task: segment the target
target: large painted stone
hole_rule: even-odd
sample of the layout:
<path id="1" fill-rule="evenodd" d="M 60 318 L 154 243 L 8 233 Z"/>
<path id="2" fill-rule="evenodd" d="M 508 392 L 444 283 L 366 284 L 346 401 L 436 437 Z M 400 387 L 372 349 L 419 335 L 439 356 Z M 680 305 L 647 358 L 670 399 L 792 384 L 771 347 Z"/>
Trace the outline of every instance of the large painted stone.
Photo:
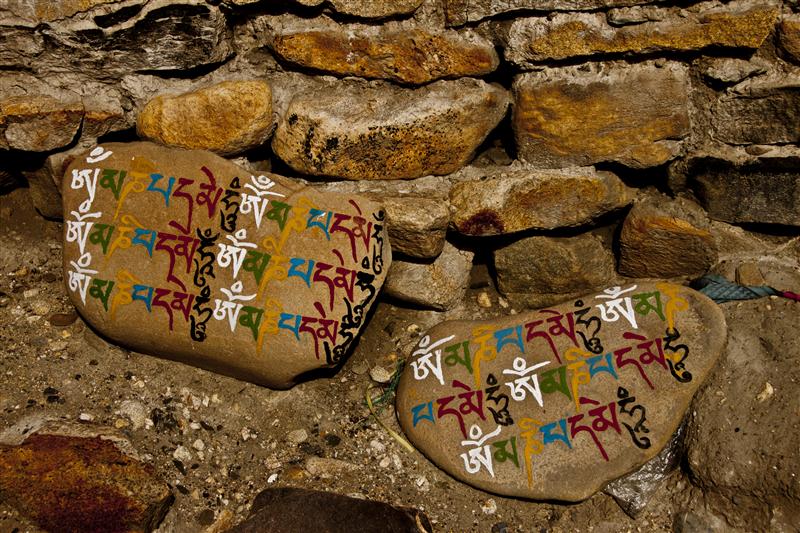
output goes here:
<path id="1" fill-rule="evenodd" d="M 276 130 L 271 144 L 275 154 L 296 170 L 305 174 L 333 176 L 349 179 L 411 179 L 431 174 L 446 175 L 459 169 L 469 161 L 478 147 L 503 117 L 509 104 L 507 92 L 498 86 L 474 79 L 461 79 L 453 81 L 439 81 L 415 90 L 397 88 L 387 85 L 366 88 L 344 85 L 338 90 L 325 89 L 299 94 L 292 99 Z"/>
<path id="2" fill-rule="evenodd" d="M 611 161 L 635 168 L 644 168 L 663 164 L 679 154 L 682 139 L 690 133 L 688 94 L 690 90 L 688 70 L 684 65 L 672 61 L 657 65 L 653 61 L 632 65 L 616 63 L 562 67 L 519 75 L 514 82 L 515 100 L 513 126 L 520 159 L 540 167 L 557 168 Z"/>
<path id="3" fill-rule="evenodd" d="M 609 23 L 605 13 L 580 14 L 570 13 L 557 14 L 551 17 L 522 18 L 514 21 L 509 31 L 509 43 L 506 49 L 506 59 L 516 64 L 524 66 L 550 60 L 615 53 L 644 53 L 699 50 L 711 46 L 755 49 L 759 47 L 770 34 L 775 24 L 779 12 L 775 6 L 751 6 L 747 9 L 716 6 L 696 13 L 683 12 L 661 21 L 615 27 Z"/>
<path id="4" fill-rule="evenodd" d="M 528 498 L 573 501 L 586 499 L 610 481 L 636 469 L 659 453 L 679 426 L 693 396 L 720 356 L 727 336 L 724 315 L 712 301 L 694 290 L 664 282 L 616 287 L 550 308 L 490 321 L 454 321 L 441 323 L 424 334 L 413 351 L 400 382 L 396 405 L 400 424 L 413 443 L 439 467 L 463 482 L 494 493 Z"/>
<path id="5" fill-rule="evenodd" d="M 257 176 L 208 152 L 164 148 L 151 143 L 105 144 L 77 158 L 67 170 L 63 183 L 65 232 L 64 267 L 71 300 L 88 322 L 107 337 L 139 351 L 171 358 L 279 389 L 293 385 L 300 373 L 337 364 L 349 349 L 379 291 L 391 261 L 383 212 L 376 203 L 357 196 L 324 194 L 273 174 Z"/>

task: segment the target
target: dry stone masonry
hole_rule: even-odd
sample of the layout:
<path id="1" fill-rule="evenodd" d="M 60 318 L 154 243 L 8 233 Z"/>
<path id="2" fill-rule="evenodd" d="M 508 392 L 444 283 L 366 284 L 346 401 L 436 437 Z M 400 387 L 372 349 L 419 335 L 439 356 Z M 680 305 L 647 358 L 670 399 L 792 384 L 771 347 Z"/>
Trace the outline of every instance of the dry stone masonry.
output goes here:
<path id="1" fill-rule="evenodd" d="M 73 303 L 89 322 L 108 337 L 141 351 L 166 356 L 273 387 L 286 388 L 302 373 L 339 363 L 358 333 L 390 267 L 391 255 L 385 230 L 385 212 L 364 198 L 325 194 L 300 187 L 273 174 L 254 175 L 211 153 L 164 148 L 148 143 L 118 144 L 108 143 L 76 158 L 65 175 L 65 275 Z"/>

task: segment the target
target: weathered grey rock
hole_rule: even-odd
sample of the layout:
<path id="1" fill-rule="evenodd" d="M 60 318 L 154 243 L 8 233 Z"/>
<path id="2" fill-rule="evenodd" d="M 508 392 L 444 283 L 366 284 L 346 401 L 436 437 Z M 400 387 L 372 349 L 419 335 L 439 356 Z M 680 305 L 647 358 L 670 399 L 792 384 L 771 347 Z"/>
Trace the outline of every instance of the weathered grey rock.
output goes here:
<path id="1" fill-rule="evenodd" d="M 83 105 L 79 100 L 67 101 L 60 101 L 48 95 L 31 95 L 29 96 L 12 96 L 0 100 L 0 148 L 9 148 L 26 151 L 47 151 L 63 147 L 71 143 L 75 138 L 81 125 L 85 110 Z"/>
<path id="2" fill-rule="evenodd" d="M 421 4 L 423 0 L 328 0 L 333 8 L 336 12 L 348 15 L 371 19 L 382 18 L 399 15 L 407 15 L 413 13 Z M 313 4 L 320 3 L 316 0 L 310 0 Z M 305 0 L 297 0 L 302 3 Z"/>
<path id="3" fill-rule="evenodd" d="M 687 67 L 670 61 L 659 67 L 653 61 L 632 65 L 616 63 L 575 67 L 554 68 L 518 76 L 514 83 L 515 104 L 513 126 L 520 159 L 535 165 L 550 168 L 590 165 L 601 161 L 615 161 L 631 167 L 642 168 L 663 164 L 676 156 L 681 148 L 680 140 L 689 134 L 690 128 L 688 105 L 689 81 Z"/>
<path id="4" fill-rule="evenodd" d="M 641 5 L 646 4 L 661 3 L 666 0 L 445 0 L 445 9 L 448 25 L 457 26 L 510 12 L 525 10 L 546 11 L 578 11 L 583 10 L 592 11 L 605 8 Z"/>
<path id="5" fill-rule="evenodd" d="M 774 28 L 779 12 L 776 6 L 754 6 L 750 4 L 742 5 L 733 3 L 721 7 L 715 4 L 710 8 L 702 9 L 697 12 L 676 14 L 664 21 L 642 23 L 618 28 L 609 24 L 604 13 L 561 13 L 548 17 L 524 18 L 517 19 L 511 24 L 505 56 L 508 61 L 523 67 L 547 61 L 614 53 L 641 54 L 645 53 L 701 50 L 709 46 L 754 49 L 759 48 Z"/>
<path id="6" fill-rule="evenodd" d="M 16 67 L 34 61 L 36 57 L 44 51 L 44 40 L 42 36 L 30 28 L 6 27 L 0 23 L 0 66 L 5 67 Z"/>
<path id="7" fill-rule="evenodd" d="M 436 310 L 448 310 L 463 298 L 468 287 L 470 272 L 474 253 L 458 249 L 449 243 L 445 243 L 443 250 L 433 262 L 425 263 L 415 263 L 396 259 L 388 274 L 385 286 L 386 295 L 401 301 Z"/>
<path id="8" fill-rule="evenodd" d="M 108 428 L 39 421 L 29 421 L 33 427 L 25 427 L 25 421 L 4 431 L 0 445 L 0 487 L 4 502 L 14 507 L 40 527 L 48 531 L 138 531 L 148 533 L 157 527 L 173 500 L 169 486 L 158 479 L 152 466 L 141 462 L 131 450 L 131 444 Z"/>
<path id="9" fill-rule="evenodd" d="M 800 342 L 796 333 L 799 304 L 790 300 L 767 298 L 722 305 L 729 326 L 727 348 L 719 366 L 695 401 L 687 435 L 688 463 L 693 479 L 705 492 L 705 500 L 712 510 L 726 518 L 728 525 L 750 531 L 773 529 L 771 520 L 781 515 L 797 527 L 800 493 L 796 479 L 800 458 L 796 452 L 799 428 L 796 417 L 786 415 L 800 411 L 800 398 L 796 393 L 796 384 L 800 378 L 796 362 L 800 354 Z"/>
<path id="10" fill-rule="evenodd" d="M 111 339 L 139 351 L 178 360 L 276 388 L 291 387 L 298 375 L 313 369 L 337 365 L 363 325 L 364 316 L 375 301 L 391 261 L 383 212 L 376 203 L 361 197 L 324 194 L 273 174 L 257 176 L 209 152 L 167 149 L 151 143 L 109 144 L 77 157 L 67 170 L 63 186 L 65 222 L 64 267 L 69 293 L 76 308 L 92 326 Z"/>
<path id="11" fill-rule="evenodd" d="M 150 101 L 139 114 L 137 121 L 137 131 L 140 137 L 166 145 L 192 149 L 208 150 L 223 155 L 237 154 L 258 146 L 266 141 L 274 128 L 271 87 L 267 82 L 260 80 L 244 80 L 223 82 L 184 94 L 160 96 Z"/>
<path id="12" fill-rule="evenodd" d="M 459 232 L 468 235 L 490 235 L 510 233 L 527 229 L 551 229 L 585 224 L 608 212 L 625 206 L 632 200 L 632 196 L 625 185 L 611 172 L 599 172 L 592 168 L 572 168 L 564 170 L 543 170 L 520 165 L 508 167 L 489 167 L 482 169 L 485 173 L 480 179 L 460 182 L 454 185 L 450 192 L 450 201 L 454 225 Z"/>
<path id="13" fill-rule="evenodd" d="M 634 470 L 658 454 L 671 439 L 696 392 L 722 352 L 726 334 L 725 317 L 713 301 L 688 288 L 666 283 L 642 283 L 623 287 L 614 287 L 552 308 L 488 321 L 447 321 L 424 333 L 410 357 L 398 387 L 396 407 L 400 424 L 413 443 L 438 466 L 461 481 L 490 492 L 535 499 L 584 500 L 610 481 Z"/>
<path id="14" fill-rule="evenodd" d="M 668 9 L 664 9 L 659 6 L 646 6 L 638 6 L 614 8 L 610 9 L 606 12 L 606 17 L 609 23 L 615 26 L 622 26 L 632 24 L 638 24 L 646 22 L 658 22 L 666 19 L 673 13 Z"/>
<path id="15" fill-rule="evenodd" d="M 11 20 L 18 23 L 26 23 L 36 24 L 52 22 L 71 17 L 78 14 L 91 11 L 96 7 L 105 6 L 116 9 L 142 3 L 141 0 L 63 0 L 56 2 L 45 0 L 9 0 L 0 7 L 0 13 L 2 19 Z M 120 4 L 115 7 L 109 4 Z"/>
<path id="16" fill-rule="evenodd" d="M 270 48 L 282 59 L 301 66 L 341 76 L 357 76 L 373 79 L 387 79 L 401 83 L 419 85 L 443 78 L 476 77 L 490 73 L 498 67 L 499 59 L 491 42 L 471 32 L 433 31 L 421 25 L 412 26 L 388 24 L 380 27 L 359 25 L 311 24 L 305 19 L 293 19 L 285 22 L 281 19 L 272 30 L 275 34 L 270 38 Z"/>
<path id="17" fill-rule="evenodd" d="M 742 223 L 746 222 L 800 225 L 800 172 L 797 171 L 800 155 L 786 156 L 750 156 L 742 151 L 713 151 L 693 155 L 689 158 L 687 175 L 701 203 L 711 218 L 732 223 Z"/>
<path id="18" fill-rule="evenodd" d="M 781 48 L 790 59 L 795 62 L 800 62 L 800 15 L 792 15 L 782 17 L 778 29 L 778 40 Z"/>
<path id="19" fill-rule="evenodd" d="M 736 145 L 759 144 L 778 144 L 795 143 L 800 141 L 800 78 L 789 76 L 778 78 L 771 77 L 748 80 L 735 87 L 736 91 L 730 91 L 723 94 L 714 102 L 709 111 L 712 122 L 712 136 L 715 140 Z"/>
<path id="20" fill-rule="evenodd" d="M 403 90 L 386 86 L 367 88 L 343 85 L 340 90 L 300 94 L 292 100 L 286 113 L 279 122 L 272 144 L 274 152 L 294 169 L 305 174 L 334 176 L 349 179 L 401 179 L 415 178 L 430 174 L 449 174 L 466 164 L 480 144 L 504 116 L 509 103 L 507 93 L 501 88 L 478 80 L 464 79 L 456 81 L 440 81 L 415 90 Z"/>
<path id="21" fill-rule="evenodd" d="M 673 201 L 663 197 L 653 197 L 635 204 L 626 217 L 621 230 L 619 240 L 620 251 L 618 271 L 625 276 L 636 278 L 647 278 L 698 277 L 706 272 L 717 261 L 717 250 L 704 213 L 701 208 L 688 201 L 680 199 Z"/>
<path id="22" fill-rule="evenodd" d="M 569 295 L 595 290 L 608 283 L 614 277 L 614 261 L 610 250 L 597 235 L 585 233 L 571 237 L 554 237 L 536 236 L 521 239 L 494 252 L 494 259 L 497 276 L 498 290 L 507 295 L 513 295 L 517 293 L 532 293 L 549 296 L 551 301 L 559 298 L 563 299 Z"/>
<path id="23" fill-rule="evenodd" d="M 411 257 L 424 259 L 436 257 L 441 253 L 445 243 L 446 232 L 449 222 L 449 213 L 447 207 L 440 201 L 430 198 L 408 197 L 388 197 L 383 200 L 389 237 L 394 252 L 398 252 Z"/>
<path id="24" fill-rule="evenodd" d="M 49 24 L 43 32 L 52 44 L 46 57 L 42 58 L 39 68 L 55 68 L 60 65 L 60 70 L 83 71 L 94 68 L 100 77 L 117 77 L 135 71 L 170 71 L 187 70 L 224 61 L 233 54 L 232 38 L 225 16 L 220 9 L 201 0 L 154 0 L 140 5 L 140 9 L 132 17 L 128 11 L 119 16 L 113 12 L 107 14 L 108 27 L 100 27 L 77 18 Z M 122 11 L 123 4 L 111 4 L 115 10 Z"/>
<path id="25" fill-rule="evenodd" d="M 264 490 L 257 495 L 252 505 L 249 518 L 228 532 L 233 533 L 264 533 L 278 531 L 285 533 L 305 533 L 309 531 L 323 531 L 333 533 L 349 533 L 353 531 L 376 533 L 389 531 L 399 533 L 429 533 L 433 531 L 430 521 L 424 513 L 416 509 L 396 507 L 384 503 L 371 500 L 358 499 L 328 492 L 286 487 Z"/>
<path id="26" fill-rule="evenodd" d="M 733 58 L 710 58 L 701 62 L 702 73 L 707 79 L 728 84 L 733 84 L 738 83 L 747 78 L 753 76 L 766 72 L 767 66 L 759 62 Z"/>

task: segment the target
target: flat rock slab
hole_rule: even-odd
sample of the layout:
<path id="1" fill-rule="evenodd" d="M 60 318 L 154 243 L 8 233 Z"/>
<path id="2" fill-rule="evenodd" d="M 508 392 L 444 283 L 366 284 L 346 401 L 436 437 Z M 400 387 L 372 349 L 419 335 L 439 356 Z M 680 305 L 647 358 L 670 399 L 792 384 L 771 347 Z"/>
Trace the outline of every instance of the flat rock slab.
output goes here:
<path id="1" fill-rule="evenodd" d="M 85 428 L 46 427 L 26 436 L 22 442 L 0 443 L 0 491 L 5 501 L 48 532 L 101 531 L 149 532 L 155 528 L 166 513 L 173 499 L 169 486 L 158 479 L 152 466 L 142 463 L 124 450 L 131 444 L 99 429 L 93 433 Z M 8 436 L 11 428 L 3 433 L 3 438 Z"/>
<path id="2" fill-rule="evenodd" d="M 250 511 L 251 516 L 245 521 L 229 531 L 229 533 L 257 533 L 261 532 L 304 533 L 311 531 L 322 531 L 330 533 L 349 533 L 353 531 L 383 533 L 428 533 L 432 531 L 430 521 L 424 513 L 416 509 L 395 507 L 381 502 L 354 498 L 333 493 L 288 487 L 280 487 L 263 491 L 257 495 Z"/>
<path id="3" fill-rule="evenodd" d="M 451 321 L 435 326 L 420 339 L 401 378 L 396 405 L 400 424 L 413 443 L 438 466 L 461 481 L 490 492 L 527 498 L 578 501 L 589 497 L 608 482 L 638 468 L 659 453 L 677 429 L 694 394 L 722 352 L 726 337 L 725 317 L 715 303 L 696 291 L 668 283 L 646 283 L 613 288 L 547 309 L 484 322 Z"/>
<path id="4" fill-rule="evenodd" d="M 382 208 L 363 197 L 322 193 L 273 174 L 257 176 L 209 152 L 165 148 L 149 143 L 111 144 L 100 146 L 77 158 L 67 170 L 63 186 L 65 217 L 64 274 L 73 303 L 90 324 L 106 336 L 138 351 L 175 359 L 271 387 L 287 388 L 304 372 L 337 364 L 353 342 L 382 284 L 391 261 Z"/>

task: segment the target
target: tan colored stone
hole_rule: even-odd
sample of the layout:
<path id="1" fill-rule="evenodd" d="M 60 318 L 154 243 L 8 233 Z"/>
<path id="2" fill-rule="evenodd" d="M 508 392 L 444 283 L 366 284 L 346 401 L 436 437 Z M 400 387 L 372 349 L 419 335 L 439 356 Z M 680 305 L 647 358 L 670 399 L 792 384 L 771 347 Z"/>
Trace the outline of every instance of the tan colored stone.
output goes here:
<path id="1" fill-rule="evenodd" d="M 784 16 L 780 22 L 778 31 L 779 43 L 784 52 L 795 62 L 800 62 L 800 15 Z"/>
<path id="2" fill-rule="evenodd" d="M 272 96 L 269 83 L 259 80 L 244 81 L 228 81 L 176 96 L 159 96 L 148 103 L 140 113 L 137 122 L 137 131 L 140 137 L 167 145 L 193 149 L 203 149 L 226 155 L 240 153 L 265 142 L 273 129 Z"/>
<path id="3" fill-rule="evenodd" d="M 301 31 L 275 36 L 272 48 L 283 59 L 299 65 L 335 74 L 387 79 L 401 83 L 422 84 L 442 78 L 456 78 L 466 76 L 479 76 L 490 73 L 498 67 L 499 59 L 491 43 L 477 36 L 468 38 L 454 31 L 432 33 L 422 28 L 385 31 L 378 33 L 341 28 L 336 30 L 319 30 Z"/>
<path id="4" fill-rule="evenodd" d="M 98 6 L 117 3 L 125 3 L 118 0 L 61 0 L 57 1 L 47 0 L 6 0 L 0 10 L 6 10 L 17 17 L 38 23 L 52 22 L 61 19 L 67 18 L 80 13 L 89 11 Z"/>
<path id="5" fill-rule="evenodd" d="M 391 262 L 383 212 L 375 202 L 361 197 L 323 193 L 272 173 L 258 176 L 209 152 L 165 148 L 151 143 L 108 143 L 76 158 L 67 170 L 62 187 L 65 217 L 64 274 L 73 304 L 86 321 L 109 339 L 138 351 L 177 360 L 275 388 L 289 388 L 303 372 L 338 365 L 363 325 L 363 318 L 376 299 Z"/>
<path id="6" fill-rule="evenodd" d="M 749 5 L 745 8 L 725 6 L 702 10 L 697 13 L 684 13 L 683 17 L 675 16 L 663 21 L 651 22 L 619 27 L 610 25 L 604 13 L 583 14 L 560 13 L 550 17 L 516 19 L 509 30 L 509 43 L 506 49 L 506 59 L 518 65 L 524 65 L 557 59 L 617 53 L 648 53 L 670 51 L 687 51 L 700 50 L 710 46 L 753 49 L 759 48 L 774 28 L 779 11 L 775 6 L 755 6 Z"/>
<path id="7" fill-rule="evenodd" d="M 642 283 L 613 288 L 547 309 L 485 321 L 449 321 L 437 325 L 422 336 L 410 356 L 398 386 L 396 405 L 399 423 L 410 440 L 430 460 L 458 480 L 481 489 L 503 495 L 546 500 L 579 501 L 588 498 L 608 482 L 634 470 L 658 454 L 681 423 L 696 391 L 712 370 L 726 343 L 725 317 L 714 302 L 692 289 L 667 283 Z"/>
<path id="8" fill-rule="evenodd" d="M 440 81 L 415 90 L 400 89 L 389 86 L 365 88 L 343 85 L 341 89 L 305 93 L 294 97 L 279 123 L 272 143 L 273 151 L 294 169 L 305 174 L 334 176 L 349 179 L 409 179 L 431 174 L 442 175 L 452 173 L 468 162 L 480 144 L 503 117 L 509 103 L 507 93 L 501 88 L 479 80 L 463 79 L 455 81 Z"/>
<path id="9" fill-rule="evenodd" d="M 659 198 L 635 204 L 624 221 L 619 239 L 620 253 L 618 271 L 625 276 L 637 278 L 669 278 L 681 276 L 694 277 L 705 274 L 717 259 L 717 252 L 713 237 L 700 207 Z"/>
<path id="10" fill-rule="evenodd" d="M 111 430 L 97 428 L 95 436 L 83 436 L 87 429 L 68 431 L 64 428 L 54 431 L 44 428 L 25 436 L 23 442 L 12 445 L 6 443 L 0 444 L 0 489 L 5 501 L 46 531 L 106 531 L 149 532 L 156 528 L 168 509 L 173 499 L 169 486 L 158 479 L 152 466 L 143 463 L 126 451 L 131 444 L 111 435 Z"/>
<path id="11" fill-rule="evenodd" d="M 43 152 L 63 147 L 72 142 L 80 129 L 85 110 L 83 104 L 78 101 L 64 102 L 47 95 L 32 95 L 30 96 L 14 96 L 0 100 L 0 148 L 8 148 L 29 151 Z"/>
<path id="12" fill-rule="evenodd" d="M 404 197 L 389 197 L 383 199 L 383 205 L 386 211 L 388 231 L 393 251 L 404 254 L 411 257 L 424 259 L 439 256 L 445 244 L 445 238 L 449 220 L 449 213 L 447 207 L 440 201 L 430 198 Z"/>
<path id="13" fill-rule="evenodd" d="M 328 0 L 336 12 L 348 15 L 371 19 L 376 18 L 384 18 L 397 15 L 406 15 L 412 13 L 421 5 L 423 0 Z M 297 0 L 302 3 L 304 0 Z M 317 0 L 313 0 L 313 4 Z"/>
<path id="14" fill-rule="evenodd" d="M 643 168 L 663 164 L 676 156 L 681 148 L 680 140 L 688 135 L 690 130 L 688 95 L 690 91 L 688 71 L 684 65 L 668 61 L 659 67 L 651 61 L 632 65 L 614 63 L 600 66 L 556 68 L 518 76 L 514 83 L 515 101 L 513 124 L 520 159 L 535 165 L 549 167 L 583 166 L 603 161 L 612 161 L 636 168 Z"/>
<path id="15" fill-rule="evenodd" d="M 460 182 L 454 185 L 450 193 L 450 204 L 454 212 L 453 223 L 458 231 L 467 235 L 488 235 L 505 234 L 528 229 L 551 229 L 586 224 L 601 215 L 627 205 L 632 199 L 627 187 L 611 172 L 598 172 L 593 168 L 576 168 L 564 170 L 544 170 L 519 166 L 484 168 L 486 173 L 483 179 Z"/>

